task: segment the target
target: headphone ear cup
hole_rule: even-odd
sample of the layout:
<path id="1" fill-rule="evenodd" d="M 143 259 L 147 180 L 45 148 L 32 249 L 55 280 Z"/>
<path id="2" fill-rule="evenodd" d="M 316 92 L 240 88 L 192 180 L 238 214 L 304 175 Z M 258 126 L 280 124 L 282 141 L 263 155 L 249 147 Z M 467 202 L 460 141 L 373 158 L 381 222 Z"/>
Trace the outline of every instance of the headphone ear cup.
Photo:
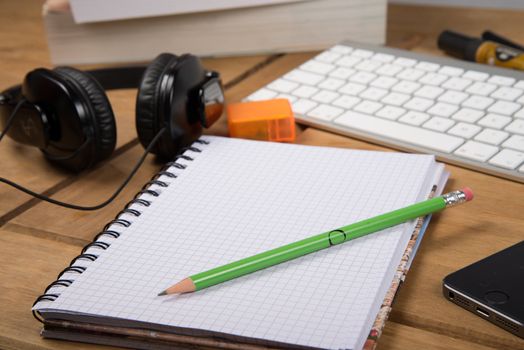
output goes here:
<path id="1" fill-rule="evenodd" d="M 89 113 L 88 123 L 92 123 L 92 128 L 94 132 L 92 135 L 95 147 L 95 151 L 89 159 L 85 159 L 86 167 L 92 166 L 96 163 L 109 157 L 115 149 L 116 143 L 116 124 L 113 112 L 109 101 L 102 87 L 93 77 L 86 73 L 71 67 L 58 67 L 53 70 L 76 88 L 85 99 L 92 111 Z"/>
<path id="2" fill-rule="evenodd" d="M 149 64 L 144 73 L 138 91 L 136 105 L 136 127 L 138 136 L 141 143 L 144 147 L 148 146 L 158 131 L 159 124 L 157 118 L 158 99 L 159 100 L 157 85 L 167 66 L 176 61 L 178 57 L 172 54 L 164 53 L 158 56 Z M 158 153 L 158 144 L 151 151 L 156 154 Z"/>

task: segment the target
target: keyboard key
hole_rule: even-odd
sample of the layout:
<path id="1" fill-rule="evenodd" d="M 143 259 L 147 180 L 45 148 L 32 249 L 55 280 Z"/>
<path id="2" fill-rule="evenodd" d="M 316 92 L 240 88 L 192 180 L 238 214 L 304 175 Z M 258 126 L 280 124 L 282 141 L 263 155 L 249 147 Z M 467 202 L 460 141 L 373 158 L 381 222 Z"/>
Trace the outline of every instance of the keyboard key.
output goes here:
<path id="1" fill-rule="evenodd" d="M 438 72 L 438 73 L 449 76 L 459 76 L 463 74 L 464 70 L 461 68 L 454 67 L 450 66 L 442 66 Z"/>
<path id="2" fill-rule="evenodd" d="M 521 80 L 517 81 L 513 87 L 519 89 L 524 90 L 524 80 Z"/>
<path id="3" fill-rule="evenodd" d="M 416 60 L 408 58 L 400 57 L 399 57 L 392 63 L 405 67 L 410 67 L 414 66 L 417 62 Z"/>
<path id="4" fill-rule="evenodd" d="M 447 131 L 448 134 L 450 134 L 466 138 L 468 139 L 471 138 L 479 132 L 482 128 L 476 125 L 462 122 L 460 122 Z"/>
<path id="5" fill-rule="evenodd" d="M 349 83 L 345 85 L 338 91 L 344 94 L 353 95 L 357 95 L 366 88 L 366 86 L 361 84 L 355 83 Z"/>
<path id="6" fill-rule="evenodd" d="M 515 134 L 524 135 L 524 120 L 520 119 L 517 119 L 515 120 L 505 128 L 505 130 Z"/>
<path id="7" fill-rule="evenodd" d="M 412 68 L 407 68 L 402 71 L 395 76 L 399 79 L 411 81 L 415 81 L 417 80 L 425 74 L 425 72 L 421 70 Z"/>
<path id="8" fill-rule="evenodd" d="M 339 94 L 332 91 L 320 90 L 321 91 L 311 97 L 311 99 L 317 102 L 324 103 L 329 103 L 338 97 L 339 97 Z"/>
<path id="9" fill-rule="evenodd" d="M 364 99 L 366 99 L 376 101 L 380 100 L 381 98 L 385 96 L 388 92 L 387 90 L 373 87 L 370 87 L 362 92 L 359 96 Z"/>
<path id="10" fill-rule="evenodd" d="M 489 78 L 489 74 L 482 72 L 471 70 L 467 71 L 463 74 L 463 76 L 464 78 L 476 81 L 484 81 Z"/>
<path id="11" fill-rule="evenodd" d="M 371 82 L 370 86 L 381 88 L 388 89 L 392 86 L 399 82 L 398 81 L 398 80 L 394 78 L 386 76 L 379 76 L 379 77 Z"/>
<path id="12" fill-rule="evenodd" d="M 508 169 L 515 169 L 524 162 L 524 153 L 513 150 L 505 149 L 501 151 L 488 161 L 489 163 L 494 165 Z"/>
<path id="13" fill-rule="evenodd" d="M 351 111 L 348 111 L 333 121 L 341 125 L 349 127 L 353 129 L 371 133 L 380 136 L 385 137 L 441 152 L 450 153 L 463 143 L 463 139 L 458 137 L 419 128 L 419 127 L 412 126 Z"/>
<path id="14" fill-rule="evenodd" d="M 447 104 L 449 103 L 438 102 L 432 107 L 428 110 L 427 109 L 427 113 L 438 116 L 448 118 L 456 112 L 459 108 L 457 105 Z"/>
<path id="15" fill-rule="evenodd" d="M 484 110 L 494 102 L 494 99 L 487 97 L 480 96 L 474 95 L 463 101 L 462 106 L 467 107 L 483 110 Z"/>
<path id="16" fill-rule="evenodd" d="M 368 50 L 361 49 L 357 49 L 353 51 L 352 55 L 357 56 L 355 57 L 367 58 L 372 57 L 374 53 L 372 51 Z"/>
<path id="17" fill-rule="evenodd" d="M 522 109 L 515 113 L 514 116 L 515 118 L 519 118 L 524 119 L 524 108 L 522 108 Z"/>
<path id="18" fill-rule="evenodd" d="M 479 119 L 478 124 L 487 127 L 495 129 L 502 129 L 503 127 L 511 122 L 512 118 L 509 117 L 496 114 L 492 114 L 490 113 L 480 120 Z"/>
<path id="19" fill-rule="evenodd" d="M 349 109 L 353 107 L 356 104 L 362 100 L 358 98 L 353 96 L 343 95 L 338 98 L 339 99 L 334 100 L 332 104 L 335 106 L 340 107 L 345 109 Z"/>
<path id="20" fill-rule="evenodd" d="M 521 81 L 516 82 L 514 86 L 516 88 L 518 88 L 524 90 L 524 80 L 519 80 Z"/>
<path id="21" fill-rule="evenodd" d="M 433 73 L 428 73 L 418 80 L 420 81 L 419 82 L 423 84 L 431 85 L 436 86 L 440 85 L 449 78 L 446 76 L 441 74 Z"/>
<path id="22" fill-rule="evenodd" d="M 398 120 L 400 121 L 408 124 L 415 125 L 420 125 L 427 121 L 430 117 L 428 114 L 419 112 L 411 111 L 409 111 L 403 116 Z"/>
<path id="23" fill-rule="evenodd" d="M 318 103 L 305 99 L 300 99 L 292 103 L 292 109 L 294 113 L 299 114 L 305 115 L 307 112 L 313 108 L 318 105 Z"/>
<path id="24" fill-rule="evenodd" d="M 437 117 L 433 117 L 427 122 L 423 125 L 423 127 L 429 129 L 443 132 L 447 130 L 452 127 L 455 123 L 453 120 L 445 118 Z"/>
<path id="25" fill-rule="evenodd" d="M 344 55 L 346 55 L 352 52 L 354 50 L 350 47 L 345 45 L 336 45 L 331 48 L 330 47 L 330 51 Z"/>
<path id="26" fill-rule="evenodd" d="M 390 54 L 381 53 L 377 53 L 371 57 L 371 59 L 384 63 L 388 63 L 394 60 L 395 58 L 396 57 Z"/>
<path id="27" fill-rule="evenodd" d="M 510 86 L 514 84 L 516 80 L 513 78 L 504 76 L 494 75 L 488 79 L 488 82 L 499 85 Z"/>
<path id="28" fill-rule="evenodd" d="M 344 80 L 348 79 L 351 75 L 355 73 L 356 71 L 353 69 L 342 67 L 338 67 L 328 73 L 329 76 L 340 79 L 344 79 Z"/>
<path id="29" fill-rule="evenodd" d="M 324 76 L 317 74 L 296 69 L 288 73 L 283 77 L 288 80 L 289 80 L 303 84 L 311 85 L 315 85 L 317 84 L 324 79 Z"/>
<path id="30" fill-rule="evenodd" d="M 324 80 L 318 85 L 319 88 L 328 90 L 332 90 L 332 91 L 336 90 L 346 83 L 344 82 L 346 81 L 342 80 L 333 78 L 328 78 Z"/>
<path id="31" fill-rule="evenodd" d="M 298 97 L 307 98 L 308 98 L 319 91 L 320 90 L 315 87 L 310 86 L 306 85 L 303 85 L 292 91 L 292 94 Z"/>
<path id="32" fill-rule="evenodd" d="M 490 129 L 485 129 L 476 136 L 475 135 L 475 140 L 481 141 L 490 144 L 494 145 L 498 145 L 503 141 L 508 138 L 509 134 L 506 132 L 498 130 Z"/>
<path id="33" fill-rule="evenodd" d="M 440 65 L 432 62 L 420 61 L 416 66 L 415 64 L 415 68 L 420 69 L 426 71 L 432 72 L 437 71 L 440 67 Z"/>
<path id="34" fill-rule="evenodd" d="M 448 103 L 453 104 L 459 104 L 469 97 L 469 95 L 465 93 L 457 91 L 449 90 L 448 90 L 438 97 L 439 101 Z"/>
<path id="35" fill-rule="evenodd" d="M 457 77 L 452 77 L 443 84 L 442 85 L 443 88 L 448 89 L 462 91 L 473 82 L 471 80 Z"/>
<path id="36" fill-rule="evenodd" d="M 454 152 L 456 155 L 481 162 L 485 162 L 495 154 L 499 151 L 498 147 L 481 143 L 474 141 L 468 141 Z"/>
<path id="37" fill-rule="evenodd" d="M 515 100 L 523 94 L 523 90 L 509 87 L 502 87 L 494 91 L 491 95 L 491 97 L 496 99 L 500 99 L 508 101 L 513 101 Z"/>
<path id="38" fill-rule="evenodd" d="M 462 108 L 452 116 L 452 119 L 456 119 L 457 120 L 471 123 L 475 123 L 478 120 L 483 116 L 484 116 L 484 112 L 477 110 L 466 108 Z"/>
<path id="39" fill-rule="evenodd" d="M 332 63 L 339 59 L 342 56 L 340 55 L 342 54 L 331 51 L 324 51 L 315 57 L 315 60 L 328 63 Z"/>
<path id="40" fill-rule="evenodd" d="M 353 75 L 349 78 L 350 81 L 363 84 L 367 84 L 373 80 L 377 77 L 375 74 L 367 72 L 361 71 L 359 71 Z"/>
<path id="41" fill-rule="evenodd" d="M 247 100 L 254 101 L 271 99 L 278 95 L 278 93 L 274 91 L 267 89 L 263 88 L 248 96 Z"/>
<path id="42" fill-rule="evenodd" d="M 307 116 L 312 117 L 317 119 L 326 120 L 328 121 L 333 119 L 340 115 L 343 111 L 343 109 L 335 107 L 329 105 L 321 104 L 312 110 L 307 113 Z"/>
<path id="43" fill-rule="evenodd" d="M 386 64 L 376 70 L 376 73 L 381 76 L 385 75 L 386 76 L 393 76 L 395 75 L 404 69 L 402 66 L 391 64 Z"/>
<path id="44" fill-rule="evenodd" d="M 466 92 L 473 94 L 484 96 L 488 96 L 491 93 L 497 89 L 497 85 L 487 83 L 483 82 L 477 82 L 467 87 Z"/>
<path id="45" fill-rule="evenodd" d="M 383 103 L 395 106 L 400 106 L 410 99 L 410 95 L 394 92 L 392 92 L 384 97 L 381 101 Z"/>
<path id="46" fill-rule="evenodd" d="M 509 116 L 516 112 L 517 111 L 522 107 L 521 105 L 513 102 L 503 101 L 498 101 L 489 107 L 488 111 L 491 112 Z"/>
<path id="47" fill-rule="evenodd" d="M 374 71 L 379 67 L 383 64 L 382 63 L 378 61 L 370 60 L 364 60 L 362 61 L 353 67 L 357 70 L 358 70 L 370 72 Z"/>
<path id="48" fill-rule="evenodd" d="M 272 90 L 273 90 L 285 93 L 287 93 L 293 90 L 299 86 L 299 84 L 283 79 L 278 79 L 266 86 Z"/>
<path id="49" fill-rule="evenodd" d="M 505 142 L 504 142 L 502 146 L 507 148 L 511 148 L 520 151 L 524 151 L 524 136 L 517 135 L 513 135 Z"/>
<path id="50" fill-rule="evenodd" d="M 434 99 L 444 92 L 444 90 L 438 87 L 425 85 L 414 93 L 415 96 L 422 97 L 430 99 Z"/>
<path id="51" fill-rule="evenodd" d="M 433 101 L 432 100 L 418 97 L 414 97 L 403 106 L 407 109 L 423 112 L 425 111 L 433 105 Z"/>
<path id="52" fill-rule="evenodd" d="M 338 66 L 349 68 L 347 67 L 352 67 L 356 64 L 362 60 L 363 59 L 353 56 L 344 56 L 335 62 L 336 65 L 340 65 Z"/>
<path id="53" fill-rule="evenodd" d="M 335 68 L 335 66 L 334 65 L 321 62 L 315 60 L 311 60 L 299 66 L 301 70 L 307 71 L 324 75 Z"/>
<path id="54" fill-rule="evenodd" d="M 364 113 L 369 114 L 373 114 L 378 110 L 383 107 L 383 105 L 379 103 L 373 101 L 369 101 L 365 100 L 354 107 L 355 111 Z"/>
<path id="55" fill-rule="evenodd" d="M 417 83 L 409 81 L 400 81 L 400 82 L 392 87 L 392 91 L 403 93 L 410 94 L 417 90 L 421 85 Z"/>
<path id="56" fill-rule="evenodd" d="M 379 110 L 375 115 L 380 117 L 388 119 L 393 120 L 397 119 L 406 112 L 406 110 L 402 108 L 393 106 L 385 106 L 385 107 Z"/>

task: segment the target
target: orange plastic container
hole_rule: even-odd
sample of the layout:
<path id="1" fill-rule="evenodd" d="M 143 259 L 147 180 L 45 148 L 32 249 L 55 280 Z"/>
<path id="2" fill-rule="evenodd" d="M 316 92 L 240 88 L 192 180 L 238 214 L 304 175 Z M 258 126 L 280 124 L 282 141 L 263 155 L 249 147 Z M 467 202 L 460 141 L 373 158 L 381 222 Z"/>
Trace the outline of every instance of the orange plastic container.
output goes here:
<path id="1" fill-rule="evenodd" d="M 294 116 L 288 99 L 274 99 L 270 100 L 248 102 L 236 103 L 227 105 L 227 112 L 229 132 L 231 137 L 283 142 L 293 142 L 295 139 L 295 129 Z"/>

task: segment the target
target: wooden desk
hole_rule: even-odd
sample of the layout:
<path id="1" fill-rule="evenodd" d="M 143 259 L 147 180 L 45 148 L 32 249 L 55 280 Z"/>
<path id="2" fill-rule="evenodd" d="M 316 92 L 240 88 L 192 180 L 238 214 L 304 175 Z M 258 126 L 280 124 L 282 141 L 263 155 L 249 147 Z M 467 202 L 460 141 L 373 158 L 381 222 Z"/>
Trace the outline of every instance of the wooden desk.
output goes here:
<path id="1" fill-rule="evenodd" d="M 524 349 L 524 341 L 453 305 L 441 296 L 441 280 L 448 273 L 523 239 L 524 218 L 523 185 L 449 165 L 452 175 L 448 187 L 455 188 L 468 185 L 475 189 L 478 199 L 462 209 L 444 212 L 433 219 L 407 279 L 401 290 L 378 347 L 380 349 Z M 96 348 L 90 345 L 46 340 L 39 338 L 40 324 L 31 317 L 30 308 L 35 298 L 56 275 L 124 204 L 159 167 L 150 157 L 128 187 L 112 205 L 98 212 L 84 213 L 58 208 L 30 198 L 5 186 L 0 187 L 0 281 L 2 288 L 0 295 L 0 349 L 63 349 Z M 120 183 L 142 151 L 137 141 L 134 124 L 134 90 L 109 93 L 118 119 L 118 145 L 116 151 L 107 163 L 82 176 L 75 176 L 50 166 L 38 151 L 6 140 L 1 146 L 2 176 L 17 180 L 36 190 L 66 201 L 88 204 L 98 202 Z M 520 42 L 524 42 L 522 27 L 523 12 L 404 6 L 389 6 L 387 45 L 440 55 L 436 47 L 436 37 L 441 30 L 449 28 L 475 35 L 488 28 L 499 31 Z M 0 24 L 0 79 L 3 88 L 20 82 L 26 72 L 38 66 L 50 66 L 40 14 L 40 1 L 1 1 Z M 224 77 L 228 101 L 236 101 L 313 56 L 315 52 L 298 54 L 210 59 L 205 60 L 206 66 L 220 71 Z M 309 128 L 302 129 L 298 139 L 298 143 L 365 149 L 385 149 L 377 146 Z M 225 121 L 221 120 L 210 132 L 214 134 L 226 134 Z"/>

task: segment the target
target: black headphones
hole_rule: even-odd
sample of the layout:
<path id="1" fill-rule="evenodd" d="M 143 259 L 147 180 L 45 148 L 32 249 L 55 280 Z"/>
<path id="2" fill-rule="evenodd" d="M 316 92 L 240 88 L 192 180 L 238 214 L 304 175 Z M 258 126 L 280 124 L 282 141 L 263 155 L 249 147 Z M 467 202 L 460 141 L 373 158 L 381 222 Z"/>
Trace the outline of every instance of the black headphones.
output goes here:
<path id="1" fill-rule="evenodd" d="M 3 91 L 0 96 L 0 123 L 5 127 L 13 116 L 7 135 L 19 142 L 38 147 L 49 160 L 73 171 L 79 171 L 90 167 L 110 156 L 116 146 L 116 124 L 112 109 L 104 90 L 138 87 L 136 106 L 136 130 L 141 143 L 145 148 L 155 139 L 151 152 L 165 160 L 172 159 L 180 150 L 193 142 L 201 135 L 203 127 L 208 127 L 222 115 L 224 100 L 224 94 L 218 73 L 205 70 L 197 57 L 187 54 L 180 56 L 164 53 L 158 56 L 147 66 L 122 67 L 83 71 L 70 67 L 59 67 L 52 69 L 39 68 L 27 73 L 23 83 Z"/>

